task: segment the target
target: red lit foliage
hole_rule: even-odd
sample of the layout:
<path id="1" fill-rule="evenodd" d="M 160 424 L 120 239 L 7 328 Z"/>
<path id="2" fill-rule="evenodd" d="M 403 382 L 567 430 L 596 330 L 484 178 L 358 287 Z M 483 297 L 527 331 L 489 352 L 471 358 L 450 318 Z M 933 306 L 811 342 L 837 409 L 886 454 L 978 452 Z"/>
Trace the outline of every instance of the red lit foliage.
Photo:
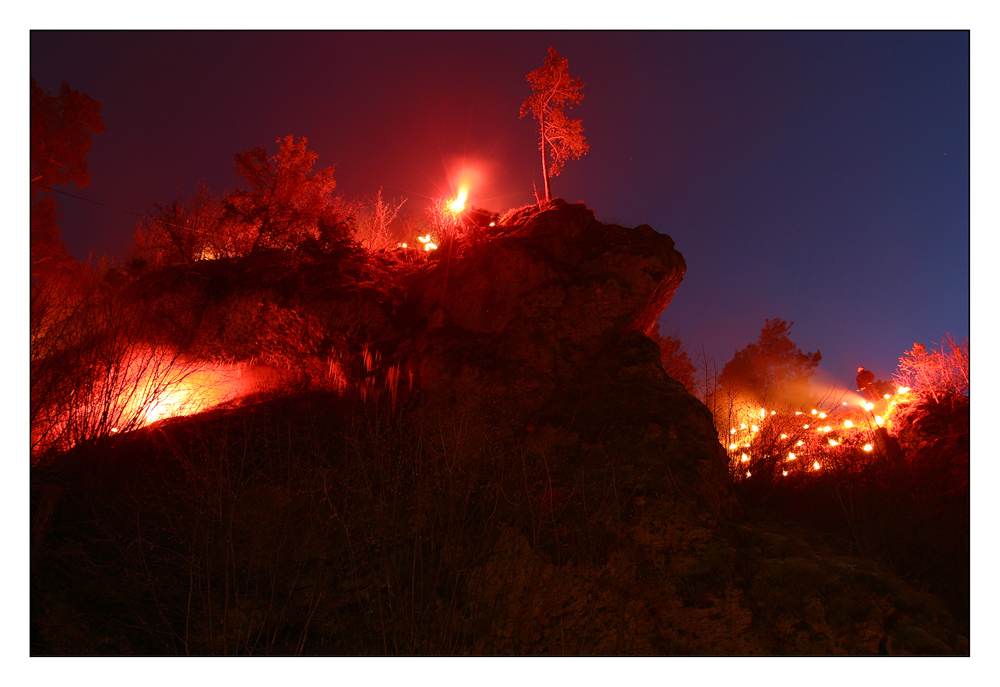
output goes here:
<path id="1" fill-rule="evenodd" d="M 72 183 L 78 188 L 86 187 L 91 182 L 86 158 L 92 144 L 91 137 L 105 131 L 100 115 L 101 104 L 87 95 L 73 90 L 63 81 L 58 96 L 49 95 L 32 77 L 30 95 L 31 110 L 30 119 L 31 246 L 32 275 L 37 276 L 60 266 L 71 266 L 73 262 L 60 238 L 58 223 L 58 204 L 47 187 Z"/>
<path id="2" fill-rule="evenodd" d="M 578 159 L 590 149 L 583 134 L 582 119 L 567 117 L 563 108 L 578 104 L 582 101 L 584 84 L 580 79 L 569 76 L 567 59 L 560 56 L 554 48 L 550 47 L 543 65 L 526 76 L 534 92 L 523 103 L 520 110 L 521 118 L 530 113 L 538 123 L 539 137 L 546 200 L 551 200 L 550 177 L 559 176 L 566 159 Z"/>
<path id="3" fill-rule="evenodd" d="M 278 141 L 281 148 L 276 156 L 268 158 L 265 149 L 259 147 L 236 154 L 235 161 L 237 171 L 243 178 L 247 187 L 232 192 L 223 201 L 223 214 L 239 254 L 247 255 L 266 249 L 289 249 L 310 238 L 323 246 L 342 241 L 342 223 L 335 206 L 333 192 L 336 185 L 331 167 L 312 172 L 318 154 L 307 149 L 305 136 L 296 142 L 292 135 Z"/>
<path id="4" fill-rule="evenodd" d="M 204 184 L 199 184 L 194 194 L 185 201 L 179 198 L 168 204 L 156 204 L 150 211 L 151 216 L 136 228 L 132 258 L 155 267 L 189 263 L 204 259 L 241 258 L 266 252 L 299 250 L 308 253 L 352 253 L 355 247 L 353 222 L 346 216 L 344 203 L 332 194 L 336 186 L 332 167 L 312 172 L 318 155 L 306 147 L 307 139 L 288 136 L 277 141 L 280 147 L 278 154 L 270 159 L 262 146 L 235 155 L 235 168 L 244 181 L 244 186 L 217 200 Z"/>

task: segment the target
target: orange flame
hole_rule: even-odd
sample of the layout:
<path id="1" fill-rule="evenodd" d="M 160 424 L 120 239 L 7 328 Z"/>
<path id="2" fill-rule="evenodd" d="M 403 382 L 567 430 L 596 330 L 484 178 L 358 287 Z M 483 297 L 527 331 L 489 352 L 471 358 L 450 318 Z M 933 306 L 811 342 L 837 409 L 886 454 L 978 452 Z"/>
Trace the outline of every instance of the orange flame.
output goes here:
<path id="1" fill-rule="evenodd" d="M 453 213 L 457 214 L 463 212 L 465 208 L 466 201 L 468 197 L 468 190 L 464 186 L 459 188 L 457 197 L 447 205 L 447 209 Z"/>

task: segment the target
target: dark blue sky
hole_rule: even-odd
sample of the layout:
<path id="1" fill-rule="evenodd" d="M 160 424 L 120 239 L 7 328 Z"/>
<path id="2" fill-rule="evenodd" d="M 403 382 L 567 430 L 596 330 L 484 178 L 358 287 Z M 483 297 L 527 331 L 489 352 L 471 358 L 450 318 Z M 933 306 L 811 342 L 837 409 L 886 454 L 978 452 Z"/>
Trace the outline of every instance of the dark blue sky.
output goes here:
<path id="1" fill-rule="evenodd" d="M 601 221 L 648 225 L 672 237 L 689 265 L 684 281 L 661 320 L 661 333 L 679 336 L 694 359 L 704 350 L 720 370 L 736 350 L 755 340 L 767 317 L 795 321 L 791 338 L 804 350 L 822 350 L 821 369 L 846 386 L 859 364 L 888 379 L 900 355 L 917 341 L 930 344 L 949 331 L 961 339 L 969 333 L 969 34 L 965 32 L 387 32 L 259 33 L 32 32 L 30 74 L 52 92 L 64 81 L 102 102 L 107 132 L 96 138 L 90 157 L 91 187 L 69 192 L 136 213 L 190 191 L 203 178 L 218 195 L 234 187 L 233 154 L 260 144 L 276 153 L 279 136 L 307 136 L 321 166 L 335 165 L 338 189 L 350 198 L 382 188 L 414 212 L 450 191 L 451 176 L 463 160 L 483 171 L 482 185 L 472 190 L 472 203 L 499 211 L 532 201 L 532 183 L 542 185 L 533 121 L 518 118 L 519 106 L 530 91 L 524 76 L 541 64 L 550 44 L 569 60 L 571 74 L 585 81 L 585 100 L 570 113 L 582 117 L 591 151 L 552 181 L 553 193 L 571 202 L 584 200 Z M 75 256 L 125 255 L 136 217 L 61 196 L 64 236 Z"/>

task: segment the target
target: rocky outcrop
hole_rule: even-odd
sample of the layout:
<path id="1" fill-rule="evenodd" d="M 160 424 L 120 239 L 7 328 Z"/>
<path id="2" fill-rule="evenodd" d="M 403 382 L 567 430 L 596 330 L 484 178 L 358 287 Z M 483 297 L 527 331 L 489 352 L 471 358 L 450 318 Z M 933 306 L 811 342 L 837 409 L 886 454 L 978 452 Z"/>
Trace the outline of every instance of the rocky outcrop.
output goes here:
<path id="1" fill-rule="evenodd" d="M 968 654 L 968 641 L 936 599 L 916 592 L 877 564 L 849 556 L 808 531 L 750 520 L 737 497 L 709 410 L 663 371 L 658 346 L 646 336 L 681 282 L 686 264 L 670 238 L 653 230 L 601 224 L 586 207 L 557 201 L 517 212 L 446 241 L 432 257 L 384 257 L 391 285 L 352 282 L 349 289 L 311 289 L 323 297 L 307 303 L 293 284 L 322 279 L 322 272 L 273 277 L 287 297 L 255 280 L 252 299 L 242 278 L 224 281 L 245 306 L 240 345 L 253 352 L 264 324 L 280 332 L 304 330 L 305 354 L 321 360 L 334 340 L 317 343 L 310 332 L 324 331 L 341 345 L 362 348 L 372 390 L 413 377 L 414 394 L 396 404 L 316 392 L 167 423 L 121 438 L 119 445 L 31 475 L 37 505 L 33 567 L 33 653 L 595 654 Z M 233 315 L 218 297 L 206 312 Z M 209 303 L 207 286 L 191 300 Z M 59 538 L 41 532 L 50 520 Z"/>
<path id="2" fill-rule="evenodd" d="M 495 228 L 480 228 L 477 242 L 468 247 L 460 240 L 444 244 L 426 270 L 412 274 L 408 289 L 416 295 L 404 317 L 420 324 L 412 332 L 414 343 L 402 349 L 412 354 L 419 369 L 421 389 L 438 398 L 449 394 L 455 403 L 467 403 L 472 395 L 501 395 L 528 413 L 538 410 L 558 387 L 587 372 L 602 352 L 629 331 L 649 332 L 680 284 L 686 267 L 671 238 L 645 225 L 633 228 L 601 224 L 583 204 L 571 205 L 557 199 L 542 207 L 533 206 L 502 218 Z"/>

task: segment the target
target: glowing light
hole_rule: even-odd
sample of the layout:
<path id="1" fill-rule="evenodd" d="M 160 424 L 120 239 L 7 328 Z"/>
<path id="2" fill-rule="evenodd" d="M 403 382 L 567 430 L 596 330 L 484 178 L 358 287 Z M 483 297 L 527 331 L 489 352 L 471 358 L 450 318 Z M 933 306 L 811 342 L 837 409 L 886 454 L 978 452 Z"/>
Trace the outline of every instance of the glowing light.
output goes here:
<path id="1" fill-rule="evenodd" d="M 468 190 L 464 187 L 460 187 L 456 198 L 447 205 L 447 209 L 453 213 L 457 214 L 462 212 L 465 210 L 465 206 L 468 195 Z"/>
<path id="2" fill-rule="evenodd" d="M 854 424 L 852 420 L 847 420 L 843 423 L 845 427 L 850 428 L 854 427 Z"/>
<path id="3" fill-rule="evenodd" d="M 863 446 L 863 450 L 867 452 L 871 452 L 873 450 L 873 446 L 870 444 L 866 444 Z"/>

